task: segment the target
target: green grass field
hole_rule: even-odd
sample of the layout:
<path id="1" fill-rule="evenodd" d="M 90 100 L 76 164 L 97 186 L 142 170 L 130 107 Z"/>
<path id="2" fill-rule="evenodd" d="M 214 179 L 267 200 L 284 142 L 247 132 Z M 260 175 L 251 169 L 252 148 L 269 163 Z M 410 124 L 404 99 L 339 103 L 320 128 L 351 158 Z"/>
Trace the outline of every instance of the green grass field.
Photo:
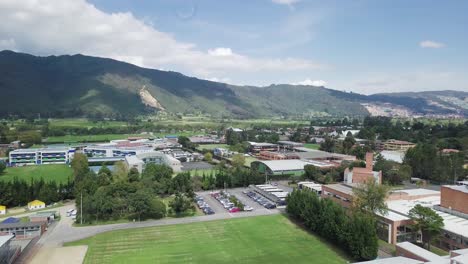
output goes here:
<path id="1" fill-rule="evenodd" d="M 33 178 L 38 180 L 42 177 L 46 182 L 51 181 L 55 181 L 58 183 L 67 183 L 68 178 L 72 179 L 72 169 L 68 165 L 56 164 L 50 165 L 36 165 L 17 167 L 8 167 L 0 176 L 0 181 L 12 181 L 16 177 L 19 179 L 25 180 L 28 182 Z"/>
<path id="2" fill-rule="evenodd" d="M 311 149 L 318 150 L 320 146 L 320 144 L 316 144 L 308 143 L 303 145 L 305 146 L 303 147 Z"/>
<path id="3" fill-rule="evenodd" d="M 346 259 L 328 245 L 323 243 L 317 238 L 298 227 L 282 215 L 273 215 L 195 223 L 114 231 L 101 234 L 79 241 L 65 244 L 69 246 L 80 245 L 88 245 L 88 249 L 84 263 L 222 263 L 325 263 L 329 264 L 340 263 L 346 263 Z"/>

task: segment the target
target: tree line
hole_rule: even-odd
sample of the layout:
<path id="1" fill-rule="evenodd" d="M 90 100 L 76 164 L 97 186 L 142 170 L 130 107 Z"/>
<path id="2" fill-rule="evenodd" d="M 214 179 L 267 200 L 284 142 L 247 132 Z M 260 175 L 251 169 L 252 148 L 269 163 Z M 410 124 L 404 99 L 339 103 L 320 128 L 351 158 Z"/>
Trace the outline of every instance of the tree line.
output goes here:
<path id="1" fill-rule="evenodd" d="M 294 190 L 287 198 L 287 212 L 290 216 L 304 224 L 307 229 L 315 233 L 337 246 L 348 252 L 351 257 L 357 260 L 371 260 L 377 258 L 378 244 L 375 219 L 368 214 L 356 211 L 348 214 L 342 207 L 329 199 L 320 199 L 316 193 L 306 190 Z"/>
<path id="2" fill-rule="evenodd" d="M 38 180 L 33 179 L 29 182 L 25 180 L 21 180 L 15 177 L 12 181 L 0 181 L 0 204 L 9 207 L 25 206 L 29 202 L 37 199 L 49 204 L 67 199 L 74 199 L 73 185 L 74 186 L 72 181 L 68 181 L 67 183 L 60 183 L 58 184 L 54 181 L 50 181 L 46 182 L 41 178 Z"/>

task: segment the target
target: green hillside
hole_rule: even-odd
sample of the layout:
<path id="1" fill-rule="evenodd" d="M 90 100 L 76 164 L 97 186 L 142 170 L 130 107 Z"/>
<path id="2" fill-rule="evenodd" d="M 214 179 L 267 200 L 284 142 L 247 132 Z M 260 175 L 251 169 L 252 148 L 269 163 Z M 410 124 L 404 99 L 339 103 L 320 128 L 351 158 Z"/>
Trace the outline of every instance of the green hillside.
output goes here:
<path id="1" fill-rule="evenodd" d="M 0 116 L 18 115 L 23 116 L 36 116 L 40 114 L 44 117 L 109 117 L 114 118 L 139 115 L 161 111 L 186 114 L 201 113 L 219 117 L 248 118 L 282 116 L 360 116 L 369 114 L 360 104 L 364 102 L 387 102 L 399 104 L 409 108 L 415 108 L 419 112 L 466 113 L 466 92 L 464 97 L 438 96 L 437 102 L 443 102 L 438 105 L 428 101 L 427 97 L 400 94 L 368 96 L 338 91 L 315 86 L 271 85 L 266 87 L 236 86 L 189 77 L 178 73 L 143 68 L 116 60 L 79 55 L 69 55 L 41 57 L 9 51 L 0 51 L 0 91 L 1 97 Z"/>

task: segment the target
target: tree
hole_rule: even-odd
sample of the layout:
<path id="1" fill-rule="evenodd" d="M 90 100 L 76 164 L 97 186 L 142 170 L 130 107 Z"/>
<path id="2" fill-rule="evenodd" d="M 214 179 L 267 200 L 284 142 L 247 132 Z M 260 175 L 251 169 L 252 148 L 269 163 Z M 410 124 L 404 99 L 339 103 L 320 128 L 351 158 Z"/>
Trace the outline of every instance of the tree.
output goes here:
<path id="1" fill-rule="evenodd" d="M 429 251 L 430 249 L 430 243 L 436 236 L 440 234 L 442 228 L 444 227 L 443 218 L 436 213 L 435 211 L 430 208 L 421 206 L 420 203 L 413 208 L 409 212 L 409 216 L 414 222 L 413 226 L 415 230 L 417 230 L 421 233 L 423 244 L 423 246 L 425 242 Z"/>
<path id="2" fill-rule="evenodd" d="M 208 152 L 204 154 L 204 160 L 207 162 L 212 162 L 213 156 L 211 152 Z"/>
<path id="3" fill-rule="evenodd" d="M 149 211 L 151 208 L 151 196 L 148 192 L 142 191 L 138 191 L 135 193 L 133 193 L 129 195 L 129 197 L 128 202 L 132 212 L 138 217 L 138 221 L 142 220 L 141 219 L 142 214 Z"/>
<path id="4" fill-rule="evenodd" d="M 119 161 L 120 162 L 116 162 L 114 166 L 114 170 L 112 176 L 113 180 L 116 181 L 127 182 L 128 180 L 128 170 L 127 166 L 125 162 Z"/>
<path id="5" fill-rule="evenodd" d="M 147 215 L 149 218 L 156 219 L 160 219 L 166 216 L 166 206 L 164 202 L 161 199 L 157 198 L 153 198 L 151 201 L 149 211 L 148 209 Z"/>
<path id="6" fill-rule="evenodd" d="M 86 156 L 85 155 L 80 153 L 76 153 L 71 163 L 71 168 L 72 166 L 73 172 L 74 180 L 78 182 L 82 180 L 85 174 L 86 175 L 89 171 L 88 160 Z"/>
<path id="7" fill-rule="evenodd" d="M 311 180 L 314 181 L 318 181 L 319 179 L 322 175 L 321 171 L 315 166 L 313 165 L 306 165 L 304 166 L 305 176 L 306 178 Z"/>
<path id="8" fill-rule="evenodd" d="M 244 166 L 245 162 L 245 158 L 243 154 L 237 154 L 232 157 L 231 163 L 233 167 L 237 167 L 238 168 Z"/>
<path id="9" fill-rule="evenodd" d="M 169 202 L 169 206 L 174 213 L 178 216 L 183 213 L 189 210 L 193 210 L 194 209 L 194 205 L 193 207 L 191 200 L 184 195 L 179 193 L 177 193 L 172 201 Z"/>
<path id="10" fill-rule="evenodd" d="M 378 248 L 378 239 L 376 229 L 375 219 L 369 215 L 355 212 L 351 216 L 349 220 L 346 224 L 347 230 L 345 231 L 346 235 L 345 235 L 349 252 L 355 259 L 364 260 L 371 260 L 377 258 Z"/>
<path id="11" fill-rule="evenodd" d="M 5 163 L 0 161 L 0 174 L 1 174 L 5 171 L 6 167 Z"/>
<path id="12" fill-rule="evenodd" d="M 140 179 L 140 175 L 137 169 L 135 168 L 131 168 L 128 174 L 128 181 L 131 182 L 138 182 Z"/>
<path id="13" fill-rule="evenodd" d="M 342 144 L 343 149 L 343 153 L 348 154 L 351 152 L 352 148 L 356 142 L 356 141 L 351 133 L 352 132 L 348 132 L 348 133 Z"/>
<path id="14" fill-rule="evenodd" d="M 334 152 L 335 148 L 335 144 L 334 140 L 330 137 L 327 136 L 324 141 L 320 144 L 320 150 L 330 152 Z"/>
<path id="15" fill-rule="evenodd" d="M 368 179 L 366 183 L 359 186 L 353 189 L 353 208 L 357 211 L 367 213 L 374 215 L 375 213 L 386 214 L 388 210 L 385 200 L 388 194 L 388 187 L 377 182 L 373 179 Z"/>

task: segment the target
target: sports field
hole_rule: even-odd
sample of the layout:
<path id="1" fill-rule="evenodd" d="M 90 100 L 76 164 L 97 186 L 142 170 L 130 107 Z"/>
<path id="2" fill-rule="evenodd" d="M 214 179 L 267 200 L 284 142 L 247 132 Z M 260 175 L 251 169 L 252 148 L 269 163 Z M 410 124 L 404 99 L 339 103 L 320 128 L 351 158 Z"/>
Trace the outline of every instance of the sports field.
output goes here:
<path id="1" fill-rule="evenodd" d="M 306 148 L 318 150 L 320 146 L 320 144 L 316 144 L 308 143 L 303 145 L 305 146 L 304 147 Z"/>
<path id="2" fill-rule="evenodd" d="M 312 235 L 299 228 L 282 215 L 273 215 L 194 223 L 107 232 L 84 240 L 69 243 L 66 245 L 88 245 L 88 250 L 84 263 L 239 263 L 325 263 L 329 264 L 340 263 L 346 263 L 346 259 Z"/>
<path id="3" fill-rule="evenodd" d="M 72 179 L 72 169 L 67 165 L 57 164 L 53 164 L 49 165 L 36 165 L 17 167 L 8 167 L 0 176 L 0 181 L 12 181 L 16 177 L 21 180 L 24 180 L 28 182 L 33 178 L 39 181 L 42 177 L 46 182 L 51 181 L 55 181 L 58 183 L 67 183 L 68 178 Z"/>

